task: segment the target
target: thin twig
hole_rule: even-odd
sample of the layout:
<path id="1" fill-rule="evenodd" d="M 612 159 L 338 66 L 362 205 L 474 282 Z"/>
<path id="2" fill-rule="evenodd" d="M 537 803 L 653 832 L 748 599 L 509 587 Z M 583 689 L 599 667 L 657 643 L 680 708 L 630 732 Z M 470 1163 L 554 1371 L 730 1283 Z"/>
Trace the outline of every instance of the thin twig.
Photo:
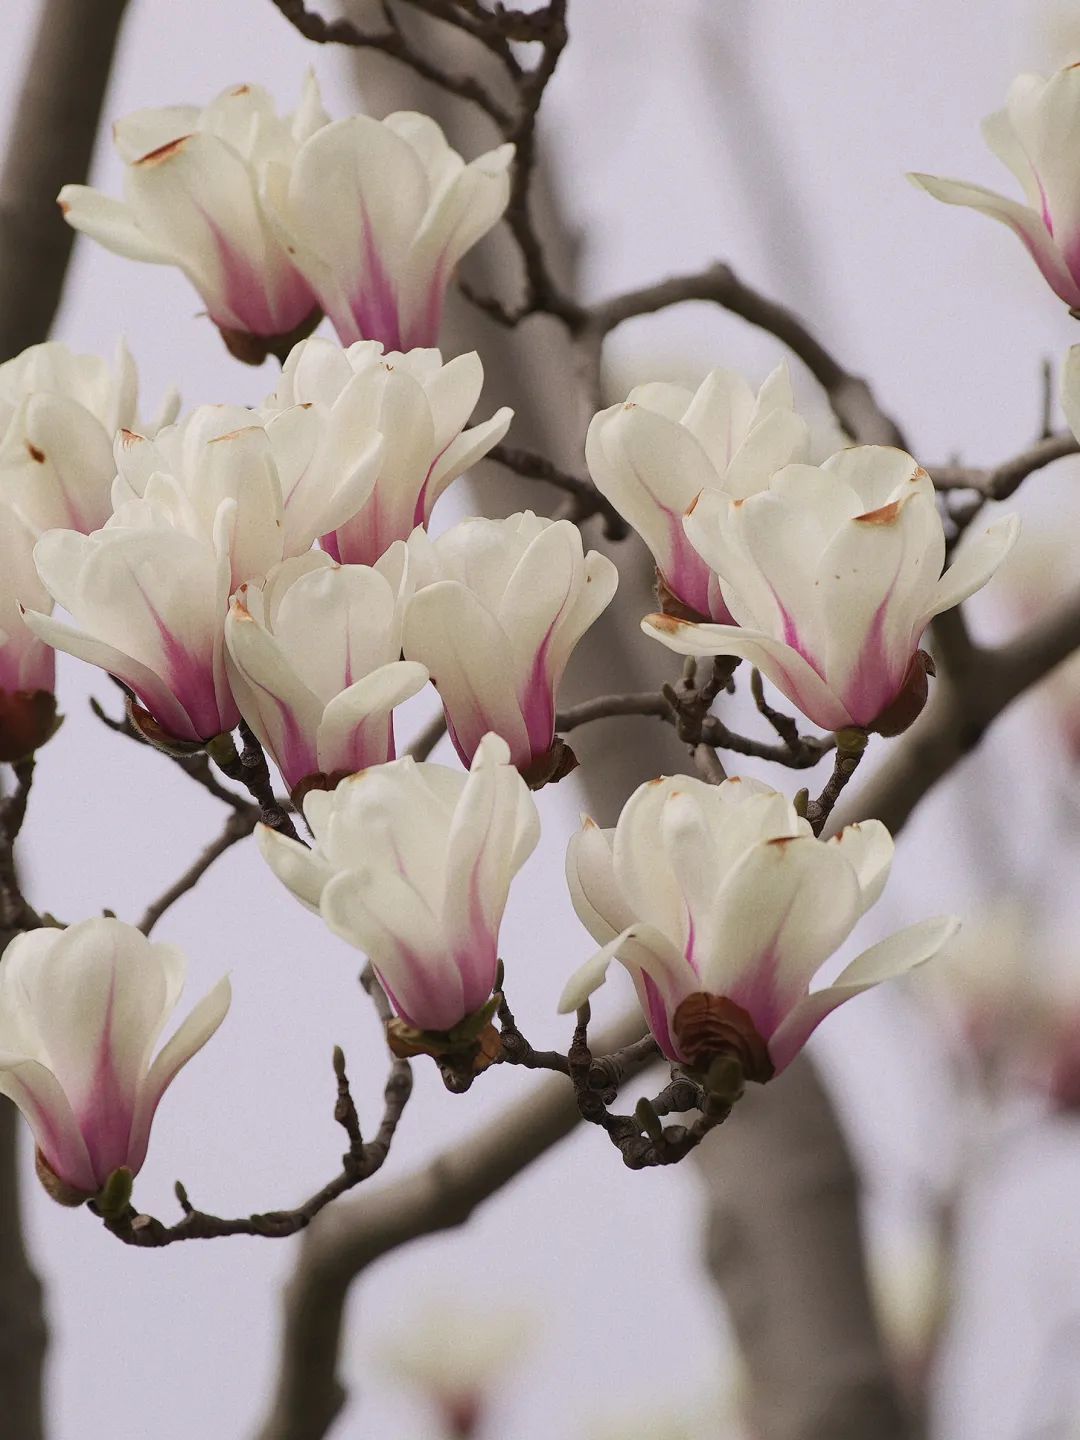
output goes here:
<path id="1" fill-rule="evenodd" d="M 594 307 L 585 324 L 601 337 L 628 320 L 692 300 L 714 303 L 774 335 L 801 359 L 822 386 L 841 425 L 857 442 L 894 445 L 907 448 L 902 432 L 894 420 L 884 412 L 866 381 L 848 372 L 792 311 L 743 283 L 728 264 L 717 263 L 696 274 L 677 277 L 609 299 Z"/>
<path id="2" fill-rule="evenodd" d="M 173 904 L 192 889 L 220 856 L 242 839 L 251 835 L 259 818 L 259 810 L 254 806 L 248 806 L 243 810 L 235 810 L 230 814 L 220 835 L 210 843 L 177 881 L 146 909 L 138 925 L 144 935 L 149 935 L 156 924 Z"/>
<path id="3" fill-rule="evenodd" d="M 513 127 L 515 118 L 480 81 L 471 75 L 450 73 L 430 61 L 412 45 L 400 30 L 390 29 L 379 32 L 364 31 L 346 19 L 327 20 L 307 7 L 302 0 L 270 0 L 284 17 L 306 38 L 317 44 L 341 44 L 352 47 L 376 50 L 409 66 L 418 74 L 449 92 L 478 106 L 505 132 Z"/>
<path id="4" fill-rule="evenodd" d="M 192 1206 L 185 1188 L 178 1184 L 177 1191 L 184 1215 L 180 1221 L 170 1227 L 154 1217 L 130 1210 L 118 1219 L 105 1221 L 106 1227 L 124 1243 L 139 1248 L 162 1248 L 178 1242 L 241 1235 L 278 1239 L 299 1233 L 332 1202 L 379 1171 L 387 1157 L 400 1119 L 410 1097 L 413 1078 L 408 1060 L 393 1059 L 385 1087 L 383 1115 L 375 1137 L 371 1142 L 363 1142 L 345 1071 L 344 1058 L 338 1046 L 333 1058 L 336 1087 L 335 1117 L 349 1135 L 350 1145 L 343 1158 L 340 1173 L 296 1208 L 227 1219 L 205 1213 Z"/>
<path id="5" fill-rule="evenodd" d="M 1059 459 L 1080 453 L 1080 442 L 1070 433 L 1061 433 L 1042 439 L 1025 451 L 995 467 L 988 469 L 951 465 L 932 466 L 930 473 L 936 487 L 944 491 L 957 489 L 974 491 L 984 500 L 999 501 L 1009 498 L 1029 475 Z"/>
<path id="6" fill-rule="evenodd" d="M 486 458 L 501 464 L 521 476 L 546 482 L 573 496 L 576 502 L 572 518 L 579 522 L 594 514 L 602 515 L 604 533 L 607 538 L 617 540 L 627 538 L 631 527 L 590 481 L 569 474 L 544 457 L 531 451 L 499 444 L 489 451 Z"/>

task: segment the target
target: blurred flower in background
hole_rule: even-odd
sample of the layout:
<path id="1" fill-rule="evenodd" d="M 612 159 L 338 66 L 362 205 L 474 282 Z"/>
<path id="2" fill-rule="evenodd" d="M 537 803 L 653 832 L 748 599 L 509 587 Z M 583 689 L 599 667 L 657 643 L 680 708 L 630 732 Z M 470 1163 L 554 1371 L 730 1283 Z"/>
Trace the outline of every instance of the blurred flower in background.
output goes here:
<path id="1" fill-rule="evenodd" d="M 439 1421 L 438 1440 L 496 1440 L 487 1427 L 490 1402 L 503 1390 L 508 1376 L 530 1350 L 536 1331 L 536 1321 L 527 1311 L 494 1307 L 480 1310 L 448 1298 L 430 1301 L 382 1345 L 378 1357 L 384 1370 L 429 1407 Z"/>

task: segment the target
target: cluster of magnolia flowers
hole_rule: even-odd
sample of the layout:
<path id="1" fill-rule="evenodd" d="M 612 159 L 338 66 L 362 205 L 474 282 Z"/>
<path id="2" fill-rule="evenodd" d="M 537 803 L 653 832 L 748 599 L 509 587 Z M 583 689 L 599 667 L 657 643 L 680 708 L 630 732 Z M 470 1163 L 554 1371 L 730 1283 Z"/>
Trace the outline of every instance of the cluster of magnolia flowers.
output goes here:
<path id="1" fill-rule="evenodd" d="M 434 1054 L 475 1041 L 494 1013 L 501 922 L 512 881 L 540 838 L 533 790 L 565 773 L 569 760 L 556 734 L 556 692 L 572 651 L 615 594 L 616 566 L 584 546 L 577 526 L 532 515 L 468 519 L 433 537 L 427 529 L 440 494 L 507 433 L 510 410 L 469 426 L 484 380 L 475 353 L 444 361 L 435 344 L 444 294 L 460 256 L 497 221 L 508 200 L 509 146 L 465 165 L 430 119 L 410 114 L 329 122 L 312 81 L 295 116 L 281 120 L 264 92 L 243 85 L 206 107 L 143 111 L 115 127 L 127 171 L 125 202 L 66 186 L 60 203 L 69 222 L 124 256 L 182 267 L 235 354 L 284 361 L 279 384 L 259 407 L 201 406 L 178 421 L 175 398 L 150 425 L 138 421 L 135 371 L 123 350 L 115 368 L 50 343 L 0 366 L 0 759 L 17 762 L 43 744 L 55 723 L 53 652 L 60 649 L 108 672 L 127 690 L 133 722 L 153 744 L 218 755 L 242 719 L 273 759 L 315 843 L 261 826 L 259 846 L 277 877 L 335 933 L 368 956 L 396 1014 L 394 1043 Z M 945 537 L 930 478 L 906 452 L 854 445 L 815 465 L 783 366 L 755 394 L 740 377 L 716 369 L 695 392 L 649 383 L 592 420 L 585 455 L 595 485 L 646 541 L 656 560 L 661 610 L 642 621 L 646 633 L 680 654 L 746 658 L 811 721 L 828 730 L 897 733 L 920 712 L 932 668 L 920 645 L 929 620 L 985 584 L 1016 538 L 1016 519 L 998 520 L 945 570 Z M 822 990 L 809 984 L 883 889 L 894 847 L 874 819 L 822 841 L 788 798 L 748 778 L 712 785 L 681 775 L 648 782 L 632 795 L 611 832 L 587 822 L 568 850 L 567 879 L 578 916 L 601 948 L 564 990 L 561 1009 L 578 1009 L 617 958 L 630 973 L 653 1035 L 667 1059 L 703 1076 L 718 1057 L 736 1058 L 744 1078 L 764 1082 L 789 1064 L 822 1019 L 847 998 L 934 955 L 957 925 L 949 917 L 920 923 L 870 948 Z M 57 1196 L 81 1201 L 142 1164 L 153 1112 L 165 1087 L 220 1023 L 229 1000 L 224 981 L 152 1059 L 182 982 L 183 958 L 114 919 L 20 935 L 0 966 L 0 1083 L 34 1128 L 42 1173 Z M 463 769 L 395 757 L 394 709 L 432 683 Z M 341 339 L 305 338 L 325 312 Z"/>

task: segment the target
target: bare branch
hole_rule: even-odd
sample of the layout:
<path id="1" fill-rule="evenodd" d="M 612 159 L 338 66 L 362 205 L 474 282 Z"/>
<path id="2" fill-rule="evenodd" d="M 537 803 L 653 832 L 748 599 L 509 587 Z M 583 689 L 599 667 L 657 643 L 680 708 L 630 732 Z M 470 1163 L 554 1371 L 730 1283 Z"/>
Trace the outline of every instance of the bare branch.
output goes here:
<path id="1" fill-rule="evenodd" d="M 822 386 L 841 425 L 857 442 L 907 446 L 900 428 L 881 408 L 866 381 L 848 372 L 791 310 L 743 284 L 729 265 L 720 262 L 694 275 L 677 277 L 613 298 L 594 307 L 585 324 L 602 337 L 628 320 L 686 302 L 702 301 L 716 304 L 774 335 L 801 359 Z"/>
<path id="2" fill-rule="evenodd" d="M 483 1203 L 574 1130 L 581 1121 L 572 1089 L 564 1077 L 554 1076 L 414 1174 L 365 1196 L 362 1201 L 332 1207 L 307 1234 L 297 1268 L 287 1288 L 277 1389 L 268 1414 L 258 1432 L 258 1440 L 322 1440 L 345 1403 L 346 1395 L 337 1367 L 346 1297 L 355 1278 L 381 1257 L 417 1238 L 462 1226 Z M 635 1014 L 604 1034 L 599 1049 L 616 1052 L 637 1040 L 643 1025 Z M 648 1060 L 638 1052 L 629 1058 L 625 1071 L 628 1076 Z"/>
<path id="3" fill-rule="evenodd" d="M 604 533 L 607 538 L 615 540 L 623 539 L 629 534 L 630 528 L 624 519 L 590 481 L 568 474 L 543 456 L 527 450 L 498 444 L 488 452 L 486 458 L 501 464 L 524 477 L 544 481 L 573 496 L 576 502 L 572 518 L 578 523 L 594 514 L 602 515 Z"/>
<path id="4" fill-rule="evenodd" d="M 439 742 L 447 732 L 447 724 L 444 711 L 432 718 L 408 748 L 406 753 L 418 762 L 426 761 Z"/>
<path id="5" fill-rule="evenodd" d="M 259 818 L 259 812 L 256 806 L 248 806 L 242 810 L 235 810 L 230 814 L 220 835 L 210 843 L 178 880 L 147 908 L 138 926 L 144 935 L 149 935 L 153 928 L 171 906 L 184 895 L 191 891 L 221 855 L 242 839 L 251 835 Z"/>
<path id="6" fill-rule="evenodd" d="M 995 467 L 987 469 L 950 465 L 932 467 L 929 471 L 938 490 L 975 490 L 983 499 L 998 501 L 1009 498 L 1029 475 L 1061 458 L 1080 453 L 1080 442 L 1070 433 L 1046 436 L 1028 450 Z"/>
<path id="7" fill-rule="evenodd" d="M 56 196 L 64 183 L 85 181 L 97 132 L 101 108 L 127 0 L 49 0 L 41 6 L 38 26 L 18 99 L 13 108 L 13 125 L 0 179 L 0 361 L 47 337 L 58 306 L 75 234 L 56 210 Z"/>
<path id="8" fill-rule="evenodd" d="M 379 1171 L 388 1156 L 396 1129 L 412 1091 L 412 1075 L 408 1060 L 393 1059 L 385 1088 L 383 1116 L 375 1137 L 371 1142 L 363 1142 L 345 1072 L 344 1058 L 338 1046 L 333 1054 L 336 1083 L 335 1119 L 348 1131 L 350 1145 L 342 1160 L 342 1172 L 297 1207 L 225 1220 L 192 1207 L 185 1188 L 178 1181 L 176 1189 L 184 1218 L 170 1227 L 152 1216 L 137 1213 L 132 1207 L 118 1219 L 104 1219 L 105 1227 L 126 1244 L 140 1248 L 162 1248 L 181 1241 L 214 1239 L 237 1235 L 282 1239 L 300 1232 L 332 1202 Z"/>
<path id="9" fill-rule="evenodd" d="M 412 68 L 416 73 L 447 91 L 478 106 L 505 132 L 513 127 L 515 118 L 480 81 L 471 75 L 450 73 L 432 62 L 412 46 L 401 30 L 392 28 L 379 32 L 364 31 L 346 19 L 327 20 L 307 7 L 302 0 L 271 0 L 276 8 L 304 37 L 318 44 L 336 43 L 356 48 L 376 50 Z"/>

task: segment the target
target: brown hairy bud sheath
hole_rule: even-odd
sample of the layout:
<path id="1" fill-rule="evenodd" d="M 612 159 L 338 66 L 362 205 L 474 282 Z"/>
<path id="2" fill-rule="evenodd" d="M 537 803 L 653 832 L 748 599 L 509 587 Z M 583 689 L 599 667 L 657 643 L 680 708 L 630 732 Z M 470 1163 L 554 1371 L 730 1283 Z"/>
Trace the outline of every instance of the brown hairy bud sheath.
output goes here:
<path id="1" fill-rule="evenodd" d="M 702 614 L 684 603 L 673 593 L 658 566 L 655 571 L 655 591 L 661 613 L 666 616 L 693 623 L 709 623 L 710 617 Z"/>
<path id="2" fill-rule="evenodd" d="M 893 737 L 903 732 L 919 717 L 927 701 L 929 685 L 928 678 L 936 674 L 935 664 L 929 653 L 920 649 L 913 657 L 903 684 L 895 699 L 866 729 L 886 737 Z"/>
<path id="3" fill-rule="evenodd" d="M 535 791 L 550 783 L 556 783 L 571 773 L 579 763 L 573 750 L 561 737 L 556 736 L 551 748 L 519 772 L 531 790 Z"/>
<path id="4" fill-rule="evenodd" d="M 270 355 L 283 365 L 293 347 L 311 334 L 323 318 L 321 309 L 316 307 L 299 325 L 286 334 L 274 336 L 260 336 L 246 331 L 217 326 L 230 355 L 242 363 L 260 367 Z"/>
<path id="5" fill-rule="evenodd" d="M 717 1058 L 732 1057 L 740 1063 L 746 1079 L 759 1083 L 766 1083 L 775 1073 L 766 1043 L 757 1030 L 749 1013 L 727 997 L 697 991 L 686 997 L 677 1008 L 672 1019 L 672 1034 L 679 1052 L 693 1069 L 705 1070 Z"/>
<path id="6" fill-rule="evenodd" d="M 49 740 L 58 728 L 60 721 L 53 692 L 46 690 L 26 690 L 12 691 L 0 690 L 0 762 L 15 763 L 26 759 Z"/>
<path id="7" fill-rule="evenodd" d="M 43 1187 L 53 1200 L 66 1207 L 79 1207 L 93 1197 L 77 1189 L 60 1178 L 51 1168 L 41 1151 L 37 1149 L 35 1153 L 35 1167 L 38 1178 Z"/>

